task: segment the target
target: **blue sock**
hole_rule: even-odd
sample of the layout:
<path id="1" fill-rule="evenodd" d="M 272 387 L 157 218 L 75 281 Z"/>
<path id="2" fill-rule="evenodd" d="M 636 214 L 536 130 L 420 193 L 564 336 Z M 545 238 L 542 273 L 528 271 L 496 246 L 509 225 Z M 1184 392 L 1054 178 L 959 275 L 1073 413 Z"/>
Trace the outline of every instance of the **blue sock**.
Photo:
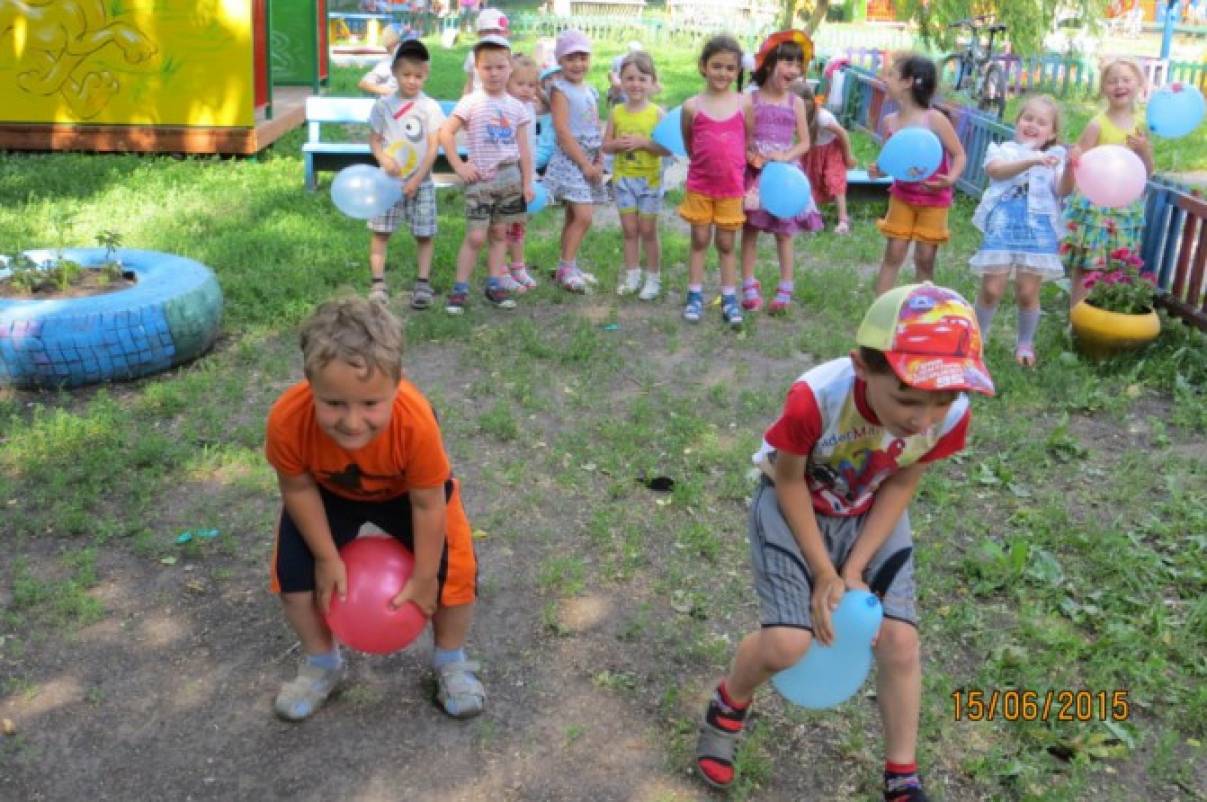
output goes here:
<path id="1" fill-rule="evenodd" d="M 496 289 L 500 287 L 500 278 L 495 276 L 491 276 L 486 279 L 486 286 L 489 288 Z"/>
<path id="2" fill-rule="evenodd" d="M 469 286 L 467 282 L 455 282 L 453 288 L 453 293 L 456 294 L 460 293 L 463 294 L 468 294 Z"/>
<path id="3" fill-rule="evenodd" d="M 453 650 L 444 650 L 436 646 L 433 657 L 433 666 L 437 671 L 444 666 L 450 664 L 457 662 L 462 662 L 468 659 L 464 647 Z"/>
<path id="4" fill-rule="evenodd" d="M 339 668 L 342 663 L 339 647 L 335 646 L 330 652 L 318 654 L 310 654 L 305 657 L 309 664 L 327 671 L 331 671 Z"/>

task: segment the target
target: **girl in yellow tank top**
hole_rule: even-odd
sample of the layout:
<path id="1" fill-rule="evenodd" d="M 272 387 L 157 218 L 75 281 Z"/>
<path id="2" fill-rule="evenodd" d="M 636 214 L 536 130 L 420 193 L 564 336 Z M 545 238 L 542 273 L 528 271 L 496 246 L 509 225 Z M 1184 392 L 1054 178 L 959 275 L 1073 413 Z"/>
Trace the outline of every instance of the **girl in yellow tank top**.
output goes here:
<path id="1" fill-rule="evenodd" d="M 614 155 L 612 183 L 623 232 L 624 269 L 617 290 L 622 295 L 638 293 L 641 300 L 654 300 L 660 292 L 660 245 L 656 220 L 662 203 L 662 159 L 669 152 L 652 141 L 652 134 L 663 114 L 662 109 L 648 100 L 658 80 L 650 54 L 635 50 L 621 61 L 619 73 L 626 102 L 613 108 L 604 134 L 603 151 Z M 640 256 L 643 249 L 645 258 L 644 284 Z"/>
<path id="2" fill-rule="evenodd" d="M 1061 248 L 1062 259 L 1071 279 L 1071 306 L 1075 306 L 1089 293 L 1084 285 L 1085 273 L 1105 269 L 1111 251 L 1124 247 L 1138 253 L 1144 221 L 1144 199 L 1140 199 L 1129 206 L 1115 209 L 1096 206 L 1078 192 L 1071 195 L 1064 212 L 1065 232 Z M 1100 91 L 1107 103 L 1107 108 L 1090 120 L 1076 144 L 1070 148 L 1060 188 L 1066 194 L 1074 189 L 1074 169 L 1084 152 L 1100 145 L 1120 145 L 1132 149 L 1144 163 L 1149 176 L 1153 171 L 1152 147 L 1136 105 L 1146 80 L 1138 65 L 1130 59 L 1115 59 L 1106 65 L 1101 72 Z"/>

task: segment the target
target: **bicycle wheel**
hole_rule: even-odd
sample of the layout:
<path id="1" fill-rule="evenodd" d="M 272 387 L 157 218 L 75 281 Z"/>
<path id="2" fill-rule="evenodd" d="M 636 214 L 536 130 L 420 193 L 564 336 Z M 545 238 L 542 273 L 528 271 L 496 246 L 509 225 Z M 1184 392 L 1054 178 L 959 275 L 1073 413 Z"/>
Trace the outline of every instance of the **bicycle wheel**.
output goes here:
<path id="1" fill-rule="evenodd" d="M 962 91 L 967 86 L 970 76 L 970 71 L 966 69 L 965 60 L 961 54 L 951 54 L 942 59 L 939 66 L 940 82 L 945 78 L 950 81 L 952 91 L 957 92 Z"/>
<path id="2" fill-rule="evenodd" d="M 1005 73 L 1001 65 L 995 63 L 988 66 L 985 72 L 977 101 L 979 110 L 989 113 L 993 113 L 999 120 L 1003 117 L 1007 98 L 1007 89 Z"/>

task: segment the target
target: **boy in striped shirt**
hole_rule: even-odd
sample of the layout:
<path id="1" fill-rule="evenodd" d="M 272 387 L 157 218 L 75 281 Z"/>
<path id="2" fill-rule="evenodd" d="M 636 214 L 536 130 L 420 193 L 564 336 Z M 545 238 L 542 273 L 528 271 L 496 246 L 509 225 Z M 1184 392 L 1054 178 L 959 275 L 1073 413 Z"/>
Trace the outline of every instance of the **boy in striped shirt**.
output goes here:
<path id="1" fill-rule="evenodd" d="M 533 169 L 529 141 L 533 116 L 527 105 L 506 93 L 511 67 L 511 47 L 504 37 L 488 35 L 481 38 L 472 49 L 475 65 L 482 86 L 459 101 L 441 130 L 440 140 L 452 168 L 465 183 L 466 233 L 458 255 L 455 283 L 446 305 L 448 314 L 462 314 L 469 292 L 468 282 L 480 251 L 488 241 L 486 299 L 499 308 L 514 308 L 515 303 L 502 282 L 505 266 L 507 226 L 526 221 L 527 203 L 533 199 Z M 455 136 L 462 127 L 467 131 L 468 162 L 456 153 Z"/>

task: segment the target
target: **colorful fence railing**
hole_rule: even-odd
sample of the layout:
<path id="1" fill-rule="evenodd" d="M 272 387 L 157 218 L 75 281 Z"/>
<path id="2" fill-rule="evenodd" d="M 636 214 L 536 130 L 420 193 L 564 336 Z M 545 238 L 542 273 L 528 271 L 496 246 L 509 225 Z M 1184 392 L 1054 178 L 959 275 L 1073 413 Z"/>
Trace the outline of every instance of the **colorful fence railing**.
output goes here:
<path id="1" fill-rule="evenodd" d="M 1141 250 L 1146 266 L 1157 274 L 1161 302 L 1169 311 L 1207 331 L 1207 203 L 1186 186 L 1160 176 L 1154 176 L 1148 183 L 1146 194 L 1146 211 Z M 942 105 L 955 122 L 956 132 L 967 153 L 967 166 L 956 187 L 972 197 L 979 197 L 988 181 L 983 169 L 984 156 L 990 143 L 1013 138 L 1014 128 L 976 110 L 952 104 Z M 893 103 L 886 96 L 884 83 L 868 70 L 853 68 L 847 70 L 843 83 L 843 122 L 847 128 L 864 132 L 881 142 L 881 119 L 893 110 Z"/>

